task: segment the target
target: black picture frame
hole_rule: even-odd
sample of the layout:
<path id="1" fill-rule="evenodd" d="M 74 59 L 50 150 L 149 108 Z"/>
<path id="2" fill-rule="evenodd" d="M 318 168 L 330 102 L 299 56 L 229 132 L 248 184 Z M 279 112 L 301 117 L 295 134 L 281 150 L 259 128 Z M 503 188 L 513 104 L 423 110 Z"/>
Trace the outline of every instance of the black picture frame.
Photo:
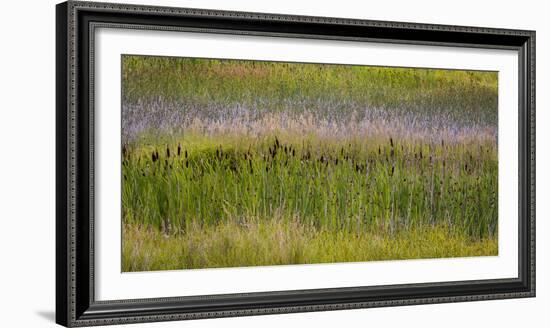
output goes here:
<path id="1" fill-rule="evenodd" d="M 160 7 L 73 1 L 57 4 L 56 41 L 56 287 L 56 323 L 66 326 L 85 326 L 190 319 L 361 308 L 528 297 L 535 297 L 535 35 L 534 31 L 330 18 Z M 519 278 L 377 286 L 363 286 L 340 288 L 179 297 L 156 299 L 137 299 L 110 301 L 96 301 L 94 297 L 93 162 L 94 147 L 93 124 L 93 100 L 90 96 L 90 88 L 93 83 L 92 40 L 96 26 L 121 26 L 143 29 L 192 29 L 197 31 L 236 34 L 395 43 L 415 45 L 428 45 L 515 50 L 519 56 L 519 159 L 518 212 Z"/>

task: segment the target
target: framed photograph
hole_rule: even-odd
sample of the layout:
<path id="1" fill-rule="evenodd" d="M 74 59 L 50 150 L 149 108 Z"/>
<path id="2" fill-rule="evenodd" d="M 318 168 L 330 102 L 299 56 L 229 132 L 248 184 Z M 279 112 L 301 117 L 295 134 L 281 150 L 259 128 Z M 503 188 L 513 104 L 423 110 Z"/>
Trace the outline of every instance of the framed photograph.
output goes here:
<path id="1" fill-rule="evenodd" d="M 71 1 L 57 5 L 57 159 L 56 321 L 63 326 L 83 326 L 481 300 L 535 296 L 535 31 L 237 12 Z"/>

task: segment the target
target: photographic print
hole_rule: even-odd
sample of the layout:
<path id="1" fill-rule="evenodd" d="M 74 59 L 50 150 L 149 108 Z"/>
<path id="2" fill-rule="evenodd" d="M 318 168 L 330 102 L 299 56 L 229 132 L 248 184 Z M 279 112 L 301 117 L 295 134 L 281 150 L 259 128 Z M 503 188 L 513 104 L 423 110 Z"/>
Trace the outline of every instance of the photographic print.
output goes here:
<path id="1" fill-rule="evenodd" d="M 56 5 L 56 323 L 66 326 L 88 326 L 321 311 L 531 297 L 536 295 L 535 31 L 529 30 L 290 15 L 78 1 L 68 1 Z"/>
<path id="2" fill-rule="evenodd" d="M 122 268 L 123 272 L 254 266 L 285 265 L 498 255 L 498 72 L 478 71 L 243 60 L 122 55 Z"/>

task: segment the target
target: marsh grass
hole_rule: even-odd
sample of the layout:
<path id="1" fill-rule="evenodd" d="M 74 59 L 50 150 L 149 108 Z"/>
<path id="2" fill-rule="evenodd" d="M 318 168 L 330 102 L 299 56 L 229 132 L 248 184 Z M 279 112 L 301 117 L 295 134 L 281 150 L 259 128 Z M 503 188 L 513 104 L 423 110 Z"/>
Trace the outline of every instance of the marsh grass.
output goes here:
<path id="1" fill-rule="evenodd" d="M 226 221 L 232 217 L 261 217 L 267 220 L 278 211 L 288 218 L 297 216 L 304 224 L 338 230 L 362 232 L 373 226 L 390 233 L 396 230 L 406 230 L 415 225 L 431 225 L 443 223 L 472 237 L 494 236 L 497 226 L 497 165 L 496 154 L 490 144 L 445 145 L 444 141 L 440 144 L 416 144 L 391 138 L 384 143 L 353 140 L 342 142 L 314 139 L 295 142 L 277 136 L 254 139 L 238 138 L 234 139 L 194 136 L 189 136 L 177 144 L 136 150 L 126 149 L 123 164 L 123 204 L 125 223 L 147 223 L 157 228 L 185 232 L 197 221 L 204 226 Z"/>
<path id="2" fill-rule="evenodd" d="M 347 231 L 333 231 L 305 226 L 298 220 L 282 220 L 274 219 L 269 221 L 257 220 L 238 222 L 234 220 L 206 228 L 198 225 L 191 226 L 187 234 L 167 235 L 157 230 L 137 225 L 124 225 L 123 230 L 124 238 L 123 243 L 122 270 L 126 272 L 133 271 L 142 271 L 275 265 L 351 262 L 480 256 L 498 256 L 498 244 L 496 239 L 489 238 L 472 240 L 461 234 L 452 233 L 444 226 L 417 228 L 391 235 L 385 235 L 375 232 L 367 232 L 359 234 Z"/>
<path id="3" fill-rule="evenodd" d="M 496 123 L 497 111 L 480 109 L 497 108 L 497 74 L 493 72 L 386 67 L 295 63 L 260 61 L 131 56 L 123 56 L 123 83 L 124 87 L 123 102 L 127 104 L 159 100 L 166 103 L 197 104 L 205 111 L 209 105 L 221 104 L 226 107 L 239 106 L 272 112 L 289 111 L 299 113 L 312 109 L 323 116 L 342 117 L 358 107 L 372 107 L 389 108 L 393 110 L 420 111 L 427 114 L 451 114 L 454 118 L 470 122 L 476 120 L 487 123 Z"/>
<path id="4" fill-rule="evenodd" d="M 123 136 L 122 155 L 123 271 L 243 266 L 496 255 L 498 228 L 497 76 L 491 72 L 454 71 L 354 66 L 123 56 Z"/>

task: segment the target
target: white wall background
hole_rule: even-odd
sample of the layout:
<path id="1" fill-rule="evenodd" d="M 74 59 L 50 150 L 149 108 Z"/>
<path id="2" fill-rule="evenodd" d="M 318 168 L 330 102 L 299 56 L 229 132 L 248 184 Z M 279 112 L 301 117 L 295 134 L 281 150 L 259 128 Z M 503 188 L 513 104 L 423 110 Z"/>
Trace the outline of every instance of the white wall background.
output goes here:
<path id="1" fill-rule="evenodd" d="M 54 327 L 55 273 L 55 112 L 54 106 L 55 92 L 55 1 L 48 0 L 6 1 L 0 12 L 0 211 L 0 327 Z M 545 125 L 549 123 L 550 96 L 544 91 L 550 88 L 549 64 L 550 52 L 550 26 L 544 1 L 484 1 L 466 0 L 447 2 L 394 0 L 367 2 L 349 0 L 329 1 L 307 1 L 285 0 L 272 1 L 236 0 L 230 2 L 221 0 L 173 0 L 149 1 L 131 0 L 122 2 L 233 10 L 431 23 L 531 29 L 537 30 L 537 83 L 538 87 L 537 112 L 538 131 L 537 168 L 538 201 L 537 208 L 537 299 L 508 300 L 325 312 L 133 325 L 132 327 L 282 327 L 300 326 L 325 327 L 341 325 L 352 327 L 366 326 L 449 327 L 515 327 L 522 325 L 533 327 L 546 327 L 549 320 L 545 312 L 550 307 L 550 287 L 548 280 L 550 273 L 550 242 L 544 236 L 550 234 L 550 224 L 546 219 L 550 211 L 550 202 L 546 201 L 549 190 L 549 173 L 544 169 L 550 165 L 550 154 L 545 144 L 550 134 Z"/>

